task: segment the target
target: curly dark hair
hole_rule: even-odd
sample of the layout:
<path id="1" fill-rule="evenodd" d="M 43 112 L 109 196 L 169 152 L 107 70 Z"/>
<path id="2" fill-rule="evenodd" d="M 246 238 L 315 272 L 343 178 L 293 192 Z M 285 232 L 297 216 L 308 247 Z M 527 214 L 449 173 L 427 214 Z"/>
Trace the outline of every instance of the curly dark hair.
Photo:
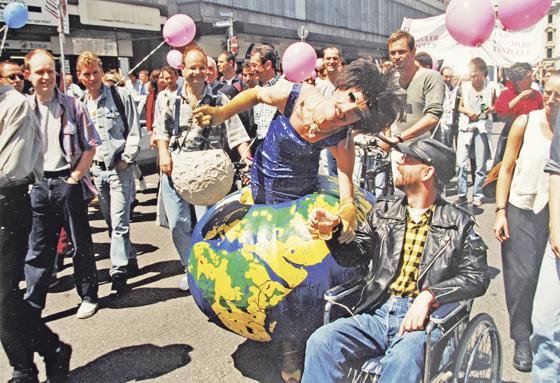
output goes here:
<path id="1" fill-rule="evenodd" d="M 395 120 L 402 109 L 402 103 L 401 99 L 398 95 L 398 85 L 393 79 L 391 74 L 383 74 L 375 64 L 366 59 L 361 58 L 354 61 L 345 67 L 338 77 L 335 85 L 337 89 L 345 90 L 353 88 L 359 88 L 364 94 L 369 112 L 366 117 L 357 122 L 353 125 L 353 129 L 360 132 L 371 133 L 376 134 L 391 125 Z"/>

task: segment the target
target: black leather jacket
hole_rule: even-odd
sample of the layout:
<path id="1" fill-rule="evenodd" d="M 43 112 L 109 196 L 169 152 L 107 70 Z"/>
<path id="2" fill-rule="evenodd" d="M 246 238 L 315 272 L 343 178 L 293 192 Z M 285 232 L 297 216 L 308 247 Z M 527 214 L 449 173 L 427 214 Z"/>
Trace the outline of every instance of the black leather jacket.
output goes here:
<path id="1" fill-rule="evenodd" d="M 486 251 L 487 247 L 473 227 L 475 223 L 470 214 L 439 198 L 435 201 L 436 207 L 430 223 L 430 227 L 421 262 L 418 277 L 418 290 L 429 289 L 439 304 L 474 298 L 484 294 L 489 284 L 489 278 L 487 272 Z M 336 234 L 326 243 L 338 263 L 344 266 L 351 266 L 373 261 L 370 271 L 366 274 L 360 302 L 356 308 L 358 312 L 379 303 L 387 294 L 388 287 L 398 276 L 402 259 L 402 250 L 406 228 L 406 198 L 391 197 L 386 199 L 379 199 L 377 205 L 369 214 L 366 220 L 357 231 L 354 241 L 347 245 L 339 244 Z"/>

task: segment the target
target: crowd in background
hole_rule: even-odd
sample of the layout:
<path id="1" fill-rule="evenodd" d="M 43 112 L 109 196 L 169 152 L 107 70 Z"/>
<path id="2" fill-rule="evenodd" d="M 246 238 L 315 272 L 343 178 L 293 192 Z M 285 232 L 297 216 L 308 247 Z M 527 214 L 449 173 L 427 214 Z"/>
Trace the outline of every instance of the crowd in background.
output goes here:
<path id="1" fill-rule="evenodd" d="M 150 134 L 150 146 L 157 151 L 161 175 L 158 202 L 158 224 L 168 227 L 184 268 L 192 226 L 206 212 L 207 206 L 191 206 L 180 198 L 167 178 L 182 147 L 196 144 L 198 137 L 174 138 L 192 119 L 192 110 L 184 105 L 225 105 L 246 89 L 272 86 L 284 80 L 275 48 L 265 44 L 256 47 L 247 61 L 241 62 L 229 51 L 212 58 L 198 48 L 185 55 L 181 72 L 171 67 L 144 69 L 124 76 L 119 70 L 103 71 L 103 64 L 93 51 L 81 53 L 77 63 L 77 78 L 68 73 L 62 82 L 58 77 L 54 59 L 48 51 L 38 50 L 28 53 L 23 66 L 11 61 L 0 62 L 0 84 L 11 99 L 3 98 L 0 108 L 7 109 L 10 101 L 16 110 L 25 93 L 30 101 L 17 109 L 29 126 L 35 117 L 46 138 L 33 151 L 44 152 L 43 178 L 31 179 L 27 176 L 42 173 L 34 168 L 37 158 L 26 158 L 27 168 L 11 170 L 18 184 L 0 183 L 0 194 L 17 185 L 17 195 L 9 194 L 16 211 L 25 210 L 27 184 L 38 182 L 31 191 L 32 220 L 18 225 L 17 250 L 28 254 L 12 270 L 24 270 L 27 287 L 23 303 L 12 291 L 19 281 L 18 273 L 2 281 L 12 295 L 0 304 L 10 306 L 9 314 L 2 309 L 2 341 L 4 348 L 19 351 L 8 356 L 15 371 L 13 382 L 36 382 L 36 371 L 28 345 L 17 344 L 16 333 L 22 336 L 26 329 L 35 329 L 29 336 L 39 344 L 33 349 L 45 357 L 49 382 L 64 382 L 72 349 L 47 328 L 40 317 L 49 287 L 56 282 L 56 271 L 66 253 L 73 257 L 77 293 L 83 299 L 76 317 L 86 319 L 98 311 L 97 276 L 86 206 L 94 196 L 109 228 L 112 290 L 119 295 L 128 293 L 127 280 L 140 272 L 130 234 L 130 216 L 134 206 L 136 189 L 144 189 L 142 174 L 135 164 L 142 134 Z M 558 177 L 556 157 L 549 164 L 550 152 L 558 154 L 558 139 L 553 137 L 560 100 L 560 74 L 550 67 L 538 81 L 530 64 L 518 63 L 507 69 L 498 69 L 498 78 L 490 81 L 487 64 L 480 58 L 471 59 L 465 74 L 450 66 L 440 67 L 429 54 L 417 51 L 403 38 L 403 47 L 389 48 L 389 59 L 367 59 L 401 85 L 401 96 L 406 107 L 399 119 L 383 133 L 394 146 L 432 137 L 456 152 L 457 205 L 468 205 L 469 171 L 472 178 L 472 206 L 479 207 L 494 195 L 485 195 L 488 171 L 497 166 L 496 211 L 495 235 L 501 243 L 506 298 L 510 321 L 510 335 L 515 342 L 514 367 L 522 371 L 535 370 L 535 377 L 544 374 L 550 359 L 558 358 L 558 350 L 550 349 L 550 334 L 559 334 L 546 319 L 546 309 L 558 313 L 557 303 L 545 303 L 546 290 L 558 289 L 558 278 L 550 274 L 558 264 L 558 203 L 547 202 L 557 197 L 558 189 L 547 186 Z M 255 148 L 263 141 L 278 108 L 262 102 L 223 122 L 225 129 L 210 133 L 234 161 L 250 165 Z M 306 83 L 316 87 L 323 96 L 334 95 L 342 69 L 348 64 L 341 47 L 327 46 L 321 52 L 321 61 Z M 338 167 L 333 156 L 325 152 L 326 173 L 335 176 Z M 490 137 L 497 121 L 505 123 L 494 149 Z M 186 274 L 178 283 L 180 290 L 189 290 Z M 19 313 L 28 322 L 15 325 L 13 316 Z M 29 227 L 29 244 L 21 235 L 21 227 Z M 48 135 L 52 124 L 63 127 L 59 133 Z M 12 207 L 1 207 L 2 222 Z M 390 152 L 390 144 L 380 142 L 380 147 Z M 5 149 L 0 135 L 0 160 Z M 360 183 L 359 172 L 355 172 L 354 181 Z M 533 301 L 541 303 L 533 313 Z M 360 168 L 359 155 L 355 167 Z M 449 181 L 443 189 L 451 188 Z"/>

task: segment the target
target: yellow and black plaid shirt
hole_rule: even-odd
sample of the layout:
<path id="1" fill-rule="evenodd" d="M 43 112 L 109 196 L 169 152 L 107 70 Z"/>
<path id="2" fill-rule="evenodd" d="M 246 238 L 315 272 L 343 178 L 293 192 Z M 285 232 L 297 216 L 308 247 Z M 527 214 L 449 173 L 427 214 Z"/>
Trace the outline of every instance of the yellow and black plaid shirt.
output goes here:
<path id="1" fill-rule="evenodd" d="M 429 229 L 429 224 L 436 206 L 433 206 L 424 212 L 417 224 L 407 211 L 407 224 L 403 249 L 402 264 L 398 277 L 390 286 L 389 291 L 391 295 L 400 296 L 406 296 L 414 298 L 419 294 L 417 283 L 419 268 Z"/>

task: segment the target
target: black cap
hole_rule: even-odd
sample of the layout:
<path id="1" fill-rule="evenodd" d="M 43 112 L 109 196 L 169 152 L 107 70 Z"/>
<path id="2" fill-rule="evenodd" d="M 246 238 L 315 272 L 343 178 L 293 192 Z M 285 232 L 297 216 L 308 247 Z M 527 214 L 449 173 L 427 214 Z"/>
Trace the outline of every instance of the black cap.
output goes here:
<path id="1" fill-rule="evenodd" d="M 456 163 L 456 154 L 454 150 L 443 144 L 431 138 L 426 138 L 410 143 L 400 143 L 396 145 L 396 150 L 411 156 L 435 168 L 436 174 L 441 183 L 445 184 L 451 180 L 455 173 Z"/>

